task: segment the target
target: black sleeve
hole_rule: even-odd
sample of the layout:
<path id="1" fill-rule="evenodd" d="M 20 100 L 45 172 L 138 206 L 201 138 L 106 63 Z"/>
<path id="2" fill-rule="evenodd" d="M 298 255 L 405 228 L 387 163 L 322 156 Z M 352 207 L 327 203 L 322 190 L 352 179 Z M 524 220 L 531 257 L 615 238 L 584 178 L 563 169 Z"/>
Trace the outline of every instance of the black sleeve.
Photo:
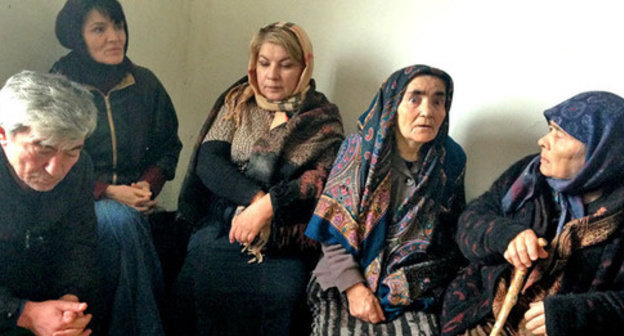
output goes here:
<path id="1" fill-rule="evenodd" d="M 5 325 L 15 325 L 17 322 L 21 302 L 20 298 L 15 297 L 12 292 L 9 288 L 0 286 L 0 326 Z"/>
<path id="2" fill-rule="evenodd" d="M 583 335 L 613 335 L 620 334 L 624 329 L 624 291 L 606 291 L 604 292 L 596 292 L 577 294 L 556 295 L 548 297 L 544 300 L 547 332 L 549 336 Z"/>
<path id="3" fill-rule="evenodd" d="M 501 200 L 515 180 L 533 156 L 530 156 L 519 161 L 502 174 L 493 184 L 489 190 L 468 205 L 466 209 L 459 218 L 456 239 L 458 245 L 464 256 L 472 262 L 496 263 L 502 260 L 502 255 L 510 241 L 520 232 L 526 230 L 529 224 L 503 215 Z"/>
<path id="4" fill-rule="evenodd" d="M 96 220 L 93 195 L 93 169 L 91 161 L 83 150 L 80 161 L 81 161 L 80 183 L 75 191 L 73 201 L 75 205 L 72 210 L 61 220 L 61 226 L 60 237 L 62 241 L 57 242 L 57 250 L 60 256 L 56 288 L 58 297 L 67 294 L 74 294 L 82 300 L 92 292 L 96 286 L 95 267 L 94 262 L 97 237 Z"/>
<path id="5" fill-rule="evenodd" d="M 153 155 L 153 161 L 150 159 L 151 165 L 155 165 L 161 168 L 167 180 L 170 180 L 174 178 L 179 155 L 182 148 L 182 144 L 178 136 L 178 121 L 175 109 L 169 96 L 162 84 L 155 78 L 157 82 L 153 103 L 154 109 L 154 136 L 151 140 L 149 150 L 153 152 L 147 155 Z"/>
<path id="6" fill-rule="evenodd" d="M 210 191 L 216 195 L 227 199 L 239 205 L 249 205 L 254 196 L 263 189 L 256 182 L 243 174 L 238 169 L 230 160 L 230 151 L 231 147 L 230 143 L 222 141 L 206 141 L 200 147 L 197 160 L 196 170 L 197 174 L 202 182 Z"/>

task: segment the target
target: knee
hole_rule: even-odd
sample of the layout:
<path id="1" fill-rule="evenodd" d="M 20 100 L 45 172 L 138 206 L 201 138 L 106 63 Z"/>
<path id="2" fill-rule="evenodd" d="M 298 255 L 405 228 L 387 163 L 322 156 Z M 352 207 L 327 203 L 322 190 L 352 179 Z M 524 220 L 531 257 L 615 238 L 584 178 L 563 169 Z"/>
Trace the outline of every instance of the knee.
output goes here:
<path id="1" fill-rule="evenodd" d="M 95 201 L 95 209 L 98 225 L 98 231 L 104 234 L 110 231 L 115 232 L 120 234 L 125 233 L 124 230 L 136 230 L 142 223 L 146 221 L 145 216 L 135 209 L 116 201 L 106 199 L 104 200 Z"/>
<path id="2" fill-rule="evenodd" d="M 290 279 L 291 281 L 280 282 L 275 286 L 261 293 L 262 297 L 266 300 L 274 303 L 275 305 L 287 307 L 294 307 L 299 302 L 305 299 L 305 282 L 301 279 Z"/>

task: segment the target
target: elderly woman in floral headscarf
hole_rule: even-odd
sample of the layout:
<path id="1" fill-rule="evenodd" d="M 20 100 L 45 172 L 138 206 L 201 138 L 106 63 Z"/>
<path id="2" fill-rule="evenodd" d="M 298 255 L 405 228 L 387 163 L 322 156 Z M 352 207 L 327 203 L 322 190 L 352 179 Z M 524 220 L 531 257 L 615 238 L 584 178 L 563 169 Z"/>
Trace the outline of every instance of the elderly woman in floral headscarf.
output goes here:
<path id="1" fill-rule="evenodd" d="M 458 224 L 457 242 L 465 256 L 470 259 L 471 265 L 452 283 L 446 294 L 442 319 L 444 335 L 488 335 L 505 296 L 512 269 L 529 269 L 517 303 L 508 318 L 501 335 L 620 335 L 624 329 L 624 158 L 624 99 L 609 92 L 584 92 L 544 112 L 550 131 L 538 141 L 542 153 L 529 156 L 512 165 L 493 185 L 490 190 L 473 202 L 462 215 Z M 549 242 L 547 248 L 538 243 L 540 237 Z"/>
<path id="2" fill-rule="evenodd" d="M 304 310 L 305 285 L 309 276 L 308 260 L 317 256 L 318 246 L 303 234 L 343 137 L 342 124 L 337 107 L 316 90 L 312 79 L 313 57 L 310 41 L 301 27 L 291 23 L 275 23 L 260 29 L 251 42 L 248 75 L 221 95 L 208 117 L 200 136 L 201 142 L 189 168 L 179 201 L 179 218 L 195 225 L 196 232 L 191 236 L 185 263 L 176 284 L 176 308 L 172 311 L 176 323 L 173 332 L 178 335 L 285 335 L 289 333 L 297 306 Z M 253 257 L 241 252 L 241 245 L 252 252 Z"/>
<path id="3" fill-rule="evenodd" d="M 443 71 L 424 65 L 415 65 L 397 71 L 383 83 L 368 110 L 360 117 L 357 132 L 344 141 L 325 188 L 305 234 L 322 243 L 324 255 L 316 267 L 308 292 L 308 300 L 313 312 L 313 335 L 336 335 L 344 333 L 422 335 L 438 334 L 437 312 L 441 294 L 460 265 L 462 260 L 453 240 L 456 220 L 465 204 L 463 177 L 466 159 L 462 148 L 448 136 L 449 117 L 453 88 L 452 78 Z"/>

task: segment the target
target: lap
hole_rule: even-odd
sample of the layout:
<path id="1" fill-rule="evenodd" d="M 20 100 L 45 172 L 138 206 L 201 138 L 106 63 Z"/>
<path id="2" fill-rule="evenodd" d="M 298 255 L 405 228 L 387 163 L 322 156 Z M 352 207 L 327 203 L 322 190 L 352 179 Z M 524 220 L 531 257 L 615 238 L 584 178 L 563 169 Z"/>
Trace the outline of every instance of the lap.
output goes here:
<path id="1" fill-rule="evenodd" d="M 114 239 L 118 244 L 124 240 L 135 241 L 136 239 L 148 241 L 151 241 L 151 237 L 149 223 L 145 215 L 131 207 L 116 201 L 108 199 L 103 199 L 95 202 L 95 209 L 97 220 L 97 230 L 100 237 L 100 241 L 104 241 L 106 244 L 110 244 L 110 239 Z"/>
<path id="2" fill-rule="evenodd" d="M 287 335 L 298 306 L 303 306 L 305 295 L 305 285 L 309 274 L 304 262 L 298 257 L 276 257 L 266 256 L 262 263 L 247 263 L 252 257 L 242 252 L 239 243 L 230 244 L 227 236 L 208 227 L 195 232 L 190 238 L 188 250 L 182 270 L 176 282 L 174 293 L 174 304 L 178 307 L 186 310 L 186 314 L 173 317 L 176 325 L 196 325 L 201 334 L 216 334 L 233 335 L 238 334 Z M 187 307 L 181 307 L 181 302 L 186 302 Z"/>
<path id="3" fill-rule="evenodd" d="M 129 206 L 114 200 L 108 199 L 102 199 L 95 202 L 95 209 L 98 225 L 106 224 L 116 226 L 120 226 L 126 223 L 145 223 L 144 226 L 147 226 L 147 219 L 141 212 Z"/>
<path id="4" fill-rule="evenodd" d="M 191 237 L 190 247 L 185 263 L 189 264 L 194 279 L 196 294 L 202 302 L 223 301 L 240 301 L 249 304 L 257 300 L 264 302 L 269 301 L 278 301 L 288 304 L 302 295 L 304 291 L 308 273 L 302 260 L 295 257 L 282 257 L 276 258 L 269 256 L 265 257 L 263 263 L 247 263 L 252 257 L 241 251 L 242 246 L 237 243 L 230 244 L 227 236 L 217 236 L 205 233 L 200 230 Z"/>
<path id="5" fill-rule="evenodd" d="M 494 326 L 494 319 L 487 319 L 479 324 L 465 331 L 458 336 L 489 336 Z M 500 336 L 516 336 L 523 335 L 513 331 L 507 324 L 499 333 Z M 529 332 L 527 335 L 531 335 Z"/>
<path id="6" fill-rule="evenodd" d="M 376 324 L 365 322 L 350 315 L 348 308 L 347 299 L 345 294 L 341 293 L 334 287 L 324 290 L 320 286 L 314 279 L 309 284 L 307 289 L 308 303 L 312 311 L 313 325 L 313 335 L 435 335 L 439 335 L 439 324 L 438 317 L 434 314 L 427 313 L 420 311 L 406 311 L 394 320 L 384 323 Z"/>

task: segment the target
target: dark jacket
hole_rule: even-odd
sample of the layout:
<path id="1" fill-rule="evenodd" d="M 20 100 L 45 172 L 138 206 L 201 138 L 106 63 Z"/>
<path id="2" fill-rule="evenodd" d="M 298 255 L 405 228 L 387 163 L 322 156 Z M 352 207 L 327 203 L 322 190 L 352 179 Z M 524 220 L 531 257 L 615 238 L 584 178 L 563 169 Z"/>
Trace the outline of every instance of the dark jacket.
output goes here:
<path id="1" fill-rule="evenodd" d="M 558 248 L 548 252 L 555 256 L 555 264 L 563 267 L 561 278 L 555 281 L 556 294 L 544 298 L 547 333 L 551 336 L 568 335 L 616 335 L 624 329 L 624 207 L 624 183 L 604 189 L 601 198 L 587 205 L 587 217 L 566 223 L 563 232 L 552 245 Z M 470 204 L 460 218 L 458 223 L 457 244 L 471 263 L 450 285 L 446 293 L 441 321 L 443 335 L 455 335 L 482 322 L 485 317 L 492 315 L 492 304 L 498 280 L 510 274 L 512 266 L 501 257 L 509 243 L 517 234 L 538 222 L 556 225 L 557 210 L 546 182 L 543 177 L 537 190 L 538 196 L 527 202 L 517 211 L 507 216 L 503 215 L 501 199 L 534 156 L 529 156 L 516 163 L 497 180 L 488 191 Z M 564 249 L 572 252 L 562 259 Z M 568 226 L 575 230 L 565 230 Z M 568 238 L 564 234 L 571 231 Z"/>
<path id="2" fill-rule="evenodd" d="M 85 149 L 93 159 L 96 184 L 95 195 L 98 199 L 108 184 L 129 184 L 143 179 L 150 183 L 154 197 L 159 193 L 165 181 L 173 179 L 182 144 L 177 134 L 178 124 L 176 113 L 170 98 L 165 89 L 158 79 L 150 70 L 133 64 L 129 73 L 106 94 L 93 87 L 85 85 L 93 93 L 95 105 L 98 109 L 98 124 L 94 133 L 85 142 Z M 54 64 L 51 71 L 63 74 L 67 72 L 66 68 L 72 64 L 68 56 Z"/>
<path id="3" fill-rule="evenodd" d="M 82 301 L 89 299 L 95 288 L 94 259 L 96 240 L 96 221 L 92 197 L 93 181 L 93 168 L 88 156 L 83 152 L 80 158 L 64 179 L 52 191 L 44 192 L 22 189 L 17 183 L 3 151 L 0 149 L 0 212 L 3 216 L 0 225 L 0 325 L 15 325 L 21 300 L 43 301 L 57 299 L 66 294 L 74 294 Z"/>

